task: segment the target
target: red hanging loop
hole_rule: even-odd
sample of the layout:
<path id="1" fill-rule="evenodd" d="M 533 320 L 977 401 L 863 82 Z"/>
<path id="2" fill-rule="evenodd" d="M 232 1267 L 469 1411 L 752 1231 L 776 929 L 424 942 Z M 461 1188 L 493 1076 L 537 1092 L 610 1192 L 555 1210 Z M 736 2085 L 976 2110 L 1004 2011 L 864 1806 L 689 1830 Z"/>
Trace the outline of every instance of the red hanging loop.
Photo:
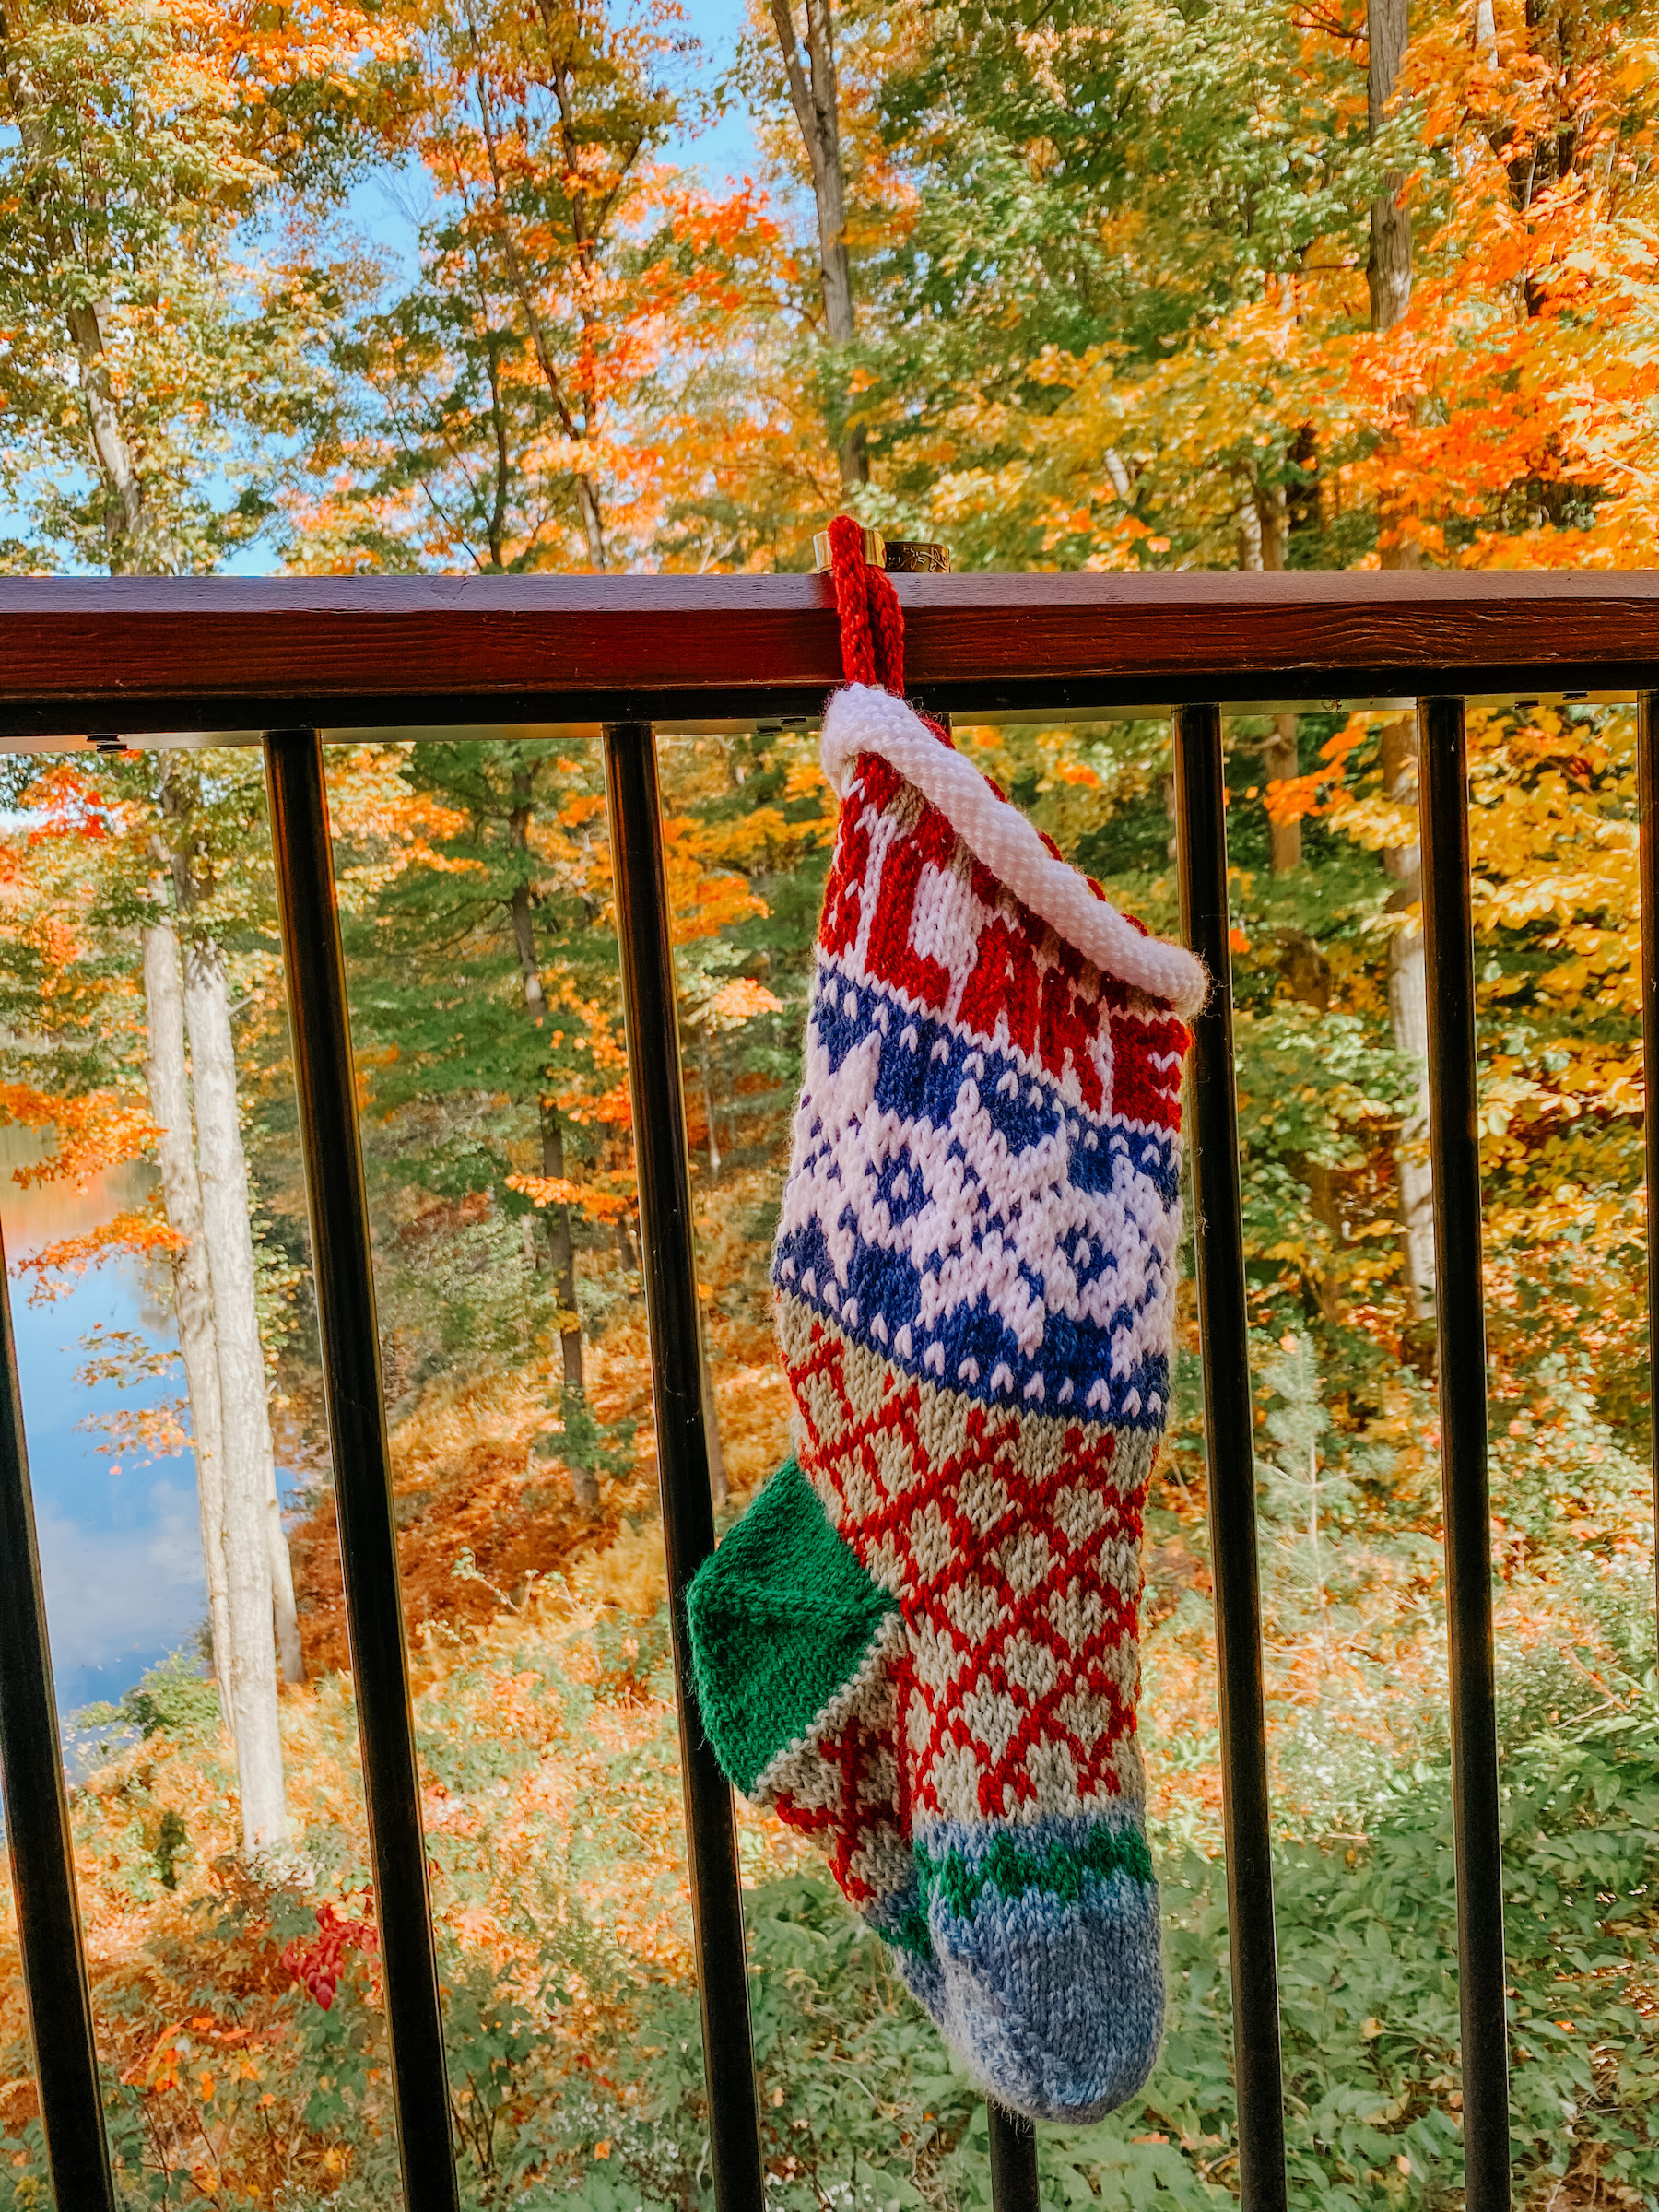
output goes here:
<path id="1" fill-rule="evenodd" d="M 849 683 L 878 686 L 901 698 L 904 690 L 903 616 L 894 588 L 884 572 L 871 566 L 865 557 L 863 528 L 853 517 L 842 514 L 830 524 L 830 573 L 841 619 L 843 670 Z"/>
<path id="2" fill-rule="evenodd" d="M 880 687 L 900 699 L 904 695 L 904 618 L 895 590 L 886 572 L 871 565 L 865 555 L 865 532 L 853 518 L 844 514 L 833 519 L 828 532 L 830 554 L 830 571 L 841 618 L 843 672 L 849 683 Z M 941 742 L 954 750 L 954 742 L 943 724 L 923 713 L 922 724 Z"/>

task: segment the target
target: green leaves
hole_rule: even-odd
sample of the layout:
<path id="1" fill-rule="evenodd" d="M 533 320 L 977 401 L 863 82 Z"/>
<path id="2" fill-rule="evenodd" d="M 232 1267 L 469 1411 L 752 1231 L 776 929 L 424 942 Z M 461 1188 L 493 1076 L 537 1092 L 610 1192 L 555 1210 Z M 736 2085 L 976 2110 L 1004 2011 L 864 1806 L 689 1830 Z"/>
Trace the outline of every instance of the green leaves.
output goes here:
<path id="1" fill-rule="evenodd" d="M 154 1665 L 118 1701 L 97 1703 L 74 1714 L 71 1725 L 77 1729 L 114 1726 L 136 1731 L 143 1741 L 160 1732 L 205 1743 L 219 1724 L 218 1693 L 212 1677 L 197 1655 L 182 1650 Z"/>

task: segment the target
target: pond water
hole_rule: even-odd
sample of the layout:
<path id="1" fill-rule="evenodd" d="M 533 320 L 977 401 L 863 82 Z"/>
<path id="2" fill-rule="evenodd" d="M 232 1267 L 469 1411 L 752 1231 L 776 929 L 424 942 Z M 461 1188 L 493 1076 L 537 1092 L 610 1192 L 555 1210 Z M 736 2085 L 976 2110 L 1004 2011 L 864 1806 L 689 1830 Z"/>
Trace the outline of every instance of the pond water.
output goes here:
<path id="1" fill-rule="evenodd" d="M 18 1186 L 11 1171 L 47 1148 L 28 1131 L 0 1127 L 0 1204 L 50 1637 L 60 1712 L 66 1715 L 93 1700 L 116 1699 L 159 1659 L 193 1640 L 206 1610 L 194 1457 L 100 1449 L 111 1440 L 82 1426 L 89 1416 L 182 1395 L 182 1370 L 126 1388 L 78 1380 L 87 1355 L 81 1341 L 96 1324 L 130 1332 L 158 1348 L 175 1349 L 174 1327 L 137 1262 L 124 1255 L 88 1268 L 68 1291 L 51 1302 L 30 1303 L 34 1276 L 18 1272 L 18 1263 L 57 1239 L 91 1229 L 140 1198 L 154 1182 L 154 1171 L 138 1166 L 111 1170 L 79 1192 L 57 1184 Z"/>

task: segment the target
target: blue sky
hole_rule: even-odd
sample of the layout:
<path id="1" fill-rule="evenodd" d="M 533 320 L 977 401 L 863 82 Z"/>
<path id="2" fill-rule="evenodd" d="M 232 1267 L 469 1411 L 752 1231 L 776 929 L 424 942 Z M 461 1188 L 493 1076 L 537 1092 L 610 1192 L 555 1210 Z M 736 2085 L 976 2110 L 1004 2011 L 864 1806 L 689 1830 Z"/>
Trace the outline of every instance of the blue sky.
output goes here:
<path id="1" fill-rule="evenodd" d="M 415 218 L 424 197 L 424 179 L 417 162 L 399 177 L 370 180 L 359 187 L 351 201 L 351 218 L 364 232 L 413 265 Z M 696 134 L 689 130 L 670 142 L 665 152 L 672 162 L 700 168 L 712 184 L 738 180 L 752 171 L 757 154 L 748 114 L 735 104 L 711 127 Z M 736 41 L 747 23 L 747 0 L 682 0 L 690 29 L 703 45 L 707 76 L 716 77 L 734 57 Z"/>
<path id="2" fill-rule="evenodd" d="M 748 115 L 740 109 L 733 107 L 712 132 L 677 152 L 677 158 L 701 163 L 712 182 L 740 177 L 753 167 L 756 145 Z M 687 16 L 717 67 L 731 59 L 738 35 L 747 25 L 747 11 L 745 0 L 686 0 Z"/>
<path id="3" fill-rule="evenodd" d="M 155 1350 L 172 1351 L 173 1331 L 135 1261 L 124 1254 L 90 1267 L 53 1302 L 31 1302 L 32 1277 L 18 1272 L 18 1262 L 63 1235 L 81 1233 L 138 1197 L 144 1171 L 109 1169 L 84 1191 L 13 1182 L 11 1166 L 39 1156 L 39 1144 L 9 1128 L 0 1147 L 0 1199 L 43 1587 L 59 1707 L 66 1714 L 98 1699 L 116 1699 L 150 1664 L 190 1641 L 206 1608 L 194 1461 L 188 1454 L 151 1460 L 144 1452 L 104 1451 L 85 1420 L 135 1403 L 159 1404 L 180 1393 L 177 1371 L 141 1382 L 126 1394 L 112 1380 L 88 1383 L 81 1379 L 87 1332 L 98 1327 L 125 1331 Z"/>

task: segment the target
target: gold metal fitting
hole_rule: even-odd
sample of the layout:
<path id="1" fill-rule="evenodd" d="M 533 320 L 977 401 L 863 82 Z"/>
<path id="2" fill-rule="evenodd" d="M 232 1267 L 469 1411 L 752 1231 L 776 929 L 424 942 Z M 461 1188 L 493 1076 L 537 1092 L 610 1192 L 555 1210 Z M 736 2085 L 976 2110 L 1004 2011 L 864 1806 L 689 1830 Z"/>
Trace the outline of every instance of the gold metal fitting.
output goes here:
<path id="1" fill-rule="evenodd" d="M 950 567 L 950 549 L 942 544 L 921 541 L 887 541 L 879 531 L 867 527 L 862 530 L 863 552 L 867 564 L 890 573 L 947 572 Z M 826 571 L 831 567 L 830 537 L 827 530 L 815 534 L 813 543 L 816 571 Z"/>
<path id="2" fill-rule="evenodd" d="M 950 549 L 943 544 L 924 541 L 888 541 L 885 543 L 884 567 L 888 572 L 948 572 L 951 562 Z"/>
<path id="3" fill-rule="evenodd" d="M 884 566 L 887 548 L 882 534 L 872 528 L 866 527 L 862 530 L 863 551 L 867 564 L 879 569 Z M 814 535 L 813 544 L 816 571 L 827 571 L 832 566 L 830 532 L 826 529 Z"/>

